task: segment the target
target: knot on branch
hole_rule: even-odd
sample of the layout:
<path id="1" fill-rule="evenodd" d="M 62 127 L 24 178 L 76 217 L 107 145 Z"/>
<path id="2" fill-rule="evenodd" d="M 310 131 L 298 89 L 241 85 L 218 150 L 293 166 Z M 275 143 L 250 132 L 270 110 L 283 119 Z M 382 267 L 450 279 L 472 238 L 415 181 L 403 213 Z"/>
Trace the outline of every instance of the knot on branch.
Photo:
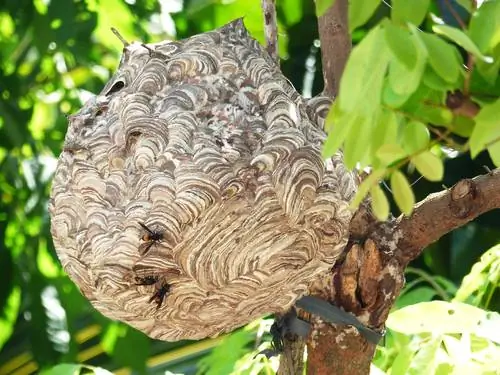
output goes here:
<path id="1" fill-rule="evenodd" d="M 477 189 L 473 180 L 469 179 L 461 180 L 451 188 L 450 197 L 449 208 L 451 212 L 456 218 L 463 219 L 469 216 L 476 206 L 476 200 L 479 197 Z"/>

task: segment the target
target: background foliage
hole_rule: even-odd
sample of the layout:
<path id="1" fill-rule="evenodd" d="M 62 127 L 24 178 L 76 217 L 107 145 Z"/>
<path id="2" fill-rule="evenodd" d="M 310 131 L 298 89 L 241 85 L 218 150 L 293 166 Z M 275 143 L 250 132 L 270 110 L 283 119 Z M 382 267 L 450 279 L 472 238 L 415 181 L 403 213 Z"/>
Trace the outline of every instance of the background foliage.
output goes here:
<path id="1" fill-rule="evenodd" d="M 61 363 L 77 363 L 105 368 L 118 374 L 175 372 L 188 374 L 271 373 L 278 360 L 253 355 L 268 346 L 269 319 L 259 321 L 221 338 L 196 342 L 165 343 L 150 339 L 132 328 L 104 318 L 91 307 L 61 270 L 51 241 L 46 207 L 51 178 L 66 130 L 66 115 L 73 113 L 94 93 L 99 92 L 117 65 L 123 44 L 109 31 L 112 25 L 128 40 L 157 41 L 169 38 L 182 38 L 218 27 L 237 17 L 244 17 L 245 24 L 256 38 L 263 40 L 263 24 L 258 0 L 210 1 L 205 0 L 125 1 L 120 0 L 54 1 L 2 0 L 0 6 L 0 242 L 0 374 L 29 374 L 44 370 L 54 375 L 81 371 L 79 365 L 52 366 Z M 434 312 L 434 322 L 440 323 L 453 312 L 461 319 L 453 319 L 446 330 L 416 329 L 418 321 L 407 316 L 404 308 L 391 316 L 386 344 L 377 351 L 374 372 L 409 373 L 448 373 L 465 368 L 494 374 L 491 364 L 499 361 L 499 341 L 498 316 L 484 311 L 499 311 L 500 249 L 493 246 L 500 241 L 500 216 L 497 210 L 446 236 L 426 250 L 407 272 L 408 283 L 396 306 L 400 309 L 424 301 L 455 301 L 453 307 L 432 304 L 411 306 L 420 310 L 410 312 L 413 317 Z M 388 117 L 398 108 L 423 114 L 406 102 L 425 85 L 441 94 L 434 96 L 442 110 L 445 91 L 462 87 L 466 71 L 462 66 L 471 47 L 456 39 L 435 41 L 436 17 L 458 30 L 457 13 L 466 25 L 471 17 L 469 1 L 411 1 L 421 10 L 408 13 L 401 0 L 388 3 L 369 0 L 361 10 L 352 10 L 350 17 L 354 41 L 364 62 L 360 66 L 354 59 L 347 71 L 359 75 L 367 69 L 373 73 L 392 63 L 389 73 L 379 73 L 401 91 L 389 99 L 400 100 L 382 112 Z M 414 183 L 411 189 L 416 201 L 461 179 L 484 173 L 483 165 L 494 166 L 488 154 L 476 147 L 473 160 L 466 146 L 474 125 L 469 123 L 469 133 L 456 132 L 450 123 L 419 119 L 416 132 L 407 137 L 423 143 L 403 145 L 404 156 L 390 148 L 365 160 L 363 165 L 378 164 L 383 169 L 399 170 L 401 175 L 392 178 Z M 282 71 L 305 96 L 316 95 L 322 87 L 320 58 L 315 11 L 311 0 L 282 0 L 277 3 Z M 482 6 L 496 14 L 493 22 L 483 14 L 478 22 L 491 32 L 497 42 L 491 49 L 472 29 L 468 32 L 479 53 L 470 86 L 482 106 L 498 102 L 500 83 L 498 79 L 499 53 L 499 1 L 491 1 Z M 444 165 L 442 181 L 434 182 L 419 177 L 426 172 L 409 155 L 419 147 L 430 152 Z M 332 118 L 344 124 L 361 94 L 343 81 L 340 96 L 347 105 L 332 113 Z M 355 149 L 347 159 L 351 166 L 364 158 L 353 139 L 366 133 L 364 124 L 363 131 L 354 133 L 353 127 L 346 127 L 345 138 L 336 137 L 337 145 L 328 144 L 325 152 L 330 152 L 345 139 L 348 154 L 352 144 Z M 422 45 L 414 50 L 400 50 L 401 38 L 413 38 L 416 26 L 433 37 L 422 53 Z M 363 54 L 370 37 L 382 44 L 377 56 Z M 384 195 L 392 196 L 387 186 L 375 182 L 368 188 Z M 375 127 L 392 123 L 373 116 L 373 134 L 379 134 Z M 494 119 L 484 125 L 485 132 L 500 129 L 499 123 Z M 363 110 L 366 116 L 380 107 L 381 99 Z M 431 45 L 446 40 L 447 46 L 434 52 Z M 368 86 L 355 83 L 366 100 Z M 399 211 L 392 199 L 384 210 Z M 458 301 L 479 307 L 472 312 L 462 305 Z M 493 61 L 482 66 L 481 56 L 489 56 Z M 401 120 L 407 125 L 412 121 L 403 116 Z M 410 160 L 414 162 L 416 169 L 405 163 Z M 362 2 L 351 1 L 353 8 Z M 408 56 L 416 57 L 414 66 Z M 448 32 L 441 25 L 441 35 Z"/>

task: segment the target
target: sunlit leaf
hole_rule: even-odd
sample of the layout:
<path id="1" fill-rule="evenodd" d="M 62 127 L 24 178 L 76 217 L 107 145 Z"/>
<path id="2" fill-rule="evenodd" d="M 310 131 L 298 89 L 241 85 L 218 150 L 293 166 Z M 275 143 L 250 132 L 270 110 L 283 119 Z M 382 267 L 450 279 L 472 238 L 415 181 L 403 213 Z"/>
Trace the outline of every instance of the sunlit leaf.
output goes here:
<path id="1" fill-rule="evenodd" d="M 391 189 L 393 193 L 396 202 L 398 206 L 404 214 L 408 215 L 412 212 L 415 201 L 415 197 L 412 189 L 407 179 L 401 171 L 395 170 L 391 176 Z"/>
<path id="2" fill-rule="evenodd" d="M 348 15 L 349 22 L 348 20 L 349 27 L 351 32 L 360 26 L 366 23 L 371 17 L 380 4 L 381 0 L 352 0 L 349 2 Z"/>
<path id="3" fill-rule="evenodd" d="M 419 35 L 421 39 L 425 44 L 429 54 L 428 55 L 429 62 L 434 71 L 441 77 L 448 82 L 452 83 L 456 82 L 459 76 L 461 67 L 461 63 L 458 59 L 453 47 L 435 35 L 421 32 Z"/>
<path id="4" fill-rule="evenodd" d="M 372 199 L 371 205 L 373 212 L 377 219 L 383 221 L 387 219 L 390 213 L 388 200 L 385 194 L 379 185 L 374 185 L 370 190 L 371 199 Z"/>
<path id="5" fill-rule="evenodd" d="M 484 253 L 478 262 L 474 264 L 469 274 L 464 277 L 461 284 L 454 297 L 454 301 L 472 303 L 477 306 L 488 308 L 488 297 L 490 288 L 500 288 L 499 282 L 500 280 L 500 245 L 496 245 Z"/>
<path id="6" fill-rule="evenodd" d="M 353 50 L 349 58 L 340 83 L 339 95 L 337 99 L 340 111 L 350 114 L 358 105 L 362 104 L 362 109 L 367 113 L 373 113 L 378 107 L 380 103 L 382 84 L 390 57 L 391 56 L 386 45 L 383 31 L 379 25 L 371 30 L 366 36 Z"/>
<path id="7" fill-rule="evenodd" d="M 430 340 L 426 342 L 422 345 L 417 353 L 412 359 L 410 365 L 406 374 L 413 375 L 430 374 L 434 374 L 436 368 L 438 363 L 438 359 L 437 352 L 441 344 L 442 340 L 442 336 L 433 336 Z"/>
<path id="8" fill-rule="evenodd" d="M 407 154 L 404 149 L 400 146 L 396 144 L 384 144 L 376 151 L 376 155 L 378 159 L 384 163 L 385 165 L 389 165 L 398 160 L 405 158 Z"/>
<path id="9" fill-rule="evenodd" d="M 479 152 L 485 149 L 489 143 L 491 143 L 500 138 L 500 118 L 498 114 L 500 113 L 500 99 L 498 99 L 494 102 L 483 106 L 478 114 L 475 118 L 475 122 L 476 124 L 469 140 L 470 144 L 471 156 L 476 157 Z"/>
<path id="10" fill-rule="evenodd" d="M 500 167 L 500 139 L 498 139 L 498 140 L 491 144 L 487 149 L 490 156 L 494 164 L 498 167 Z"/>
<path id="11" fill-rule="evenodd" d="M 328 137 L 323 146 L 322 155 L 324 158 L 331 157 L 340 147 L 346 138 L 348 134 L 351 129 L 354 122 L 359 121 L 357 117 L 353 116 L 349 119 L 352 121 L 347 121 L 343 122 L 341 121 L 335 122 L 335 117 L 342 118 L 338 115 L 336 115 L 335 111 L 338 111 L 338 107 L 335 102 L 330 109 L 325 121 L 325 127 L 328 133 Z"/>
<path id="12" fill-rule="evenodd" d="M 417 26 L 421 24 L 427 14 L 427 10 L 429 6 L 430 0 L 392 0 L 391 18 L 396 21 L 403 23 L 410 22 Z"/>
<path id="13" fill-rule="evenodd" d="M 469 35 L 472 40 L 482 53 L 485 53 L 493 49 L 500 41 L 500 1 L 484 1 L 484 3 L 476 10 L 472 16 L 469 27 Z"/>
<path id="14" fill-rule="evenodd" d="M 379 150 L 382 145 L 389 144 L 397 144 L 398 126 L 399 128 L 397 114 L 394 111 L 383 108 L 378 117 L 377 115 L 378 120 L 374 127 L 370 145 L 372 152 L 372 159 L 375 169 L 378 165 L 375 156 L 376 151 Z"/>
<path id="15" fill-rule="evenodd" d="M 407 28 L 403 28 L 396 26 L 391 22 L 387 22 L 385 25 L 385 36 L 387 43 L 395 57 L 410 70 L 414 68 L 417 58 L 417 50 L 411 38 L 409 30 Z"/>
<path id="16" fill-rule="evenodd" d="M 450 26 L 444 25 L 433 25 L 433 31 L 437 33 L 445 36 L 478 58 L 487 62 L 493 62 L 492 58 L 482 54 L 478 48 L 470 38 L 469 36 L 459 29 Z"/>
<path id="17" fill-rule="evenodd" d="M 430 136 L 428 128 L 422 122 L 414 121 L 410 121 L 403 127 L 401 136 L 402 144 L 404 149 L 407 153 L 412 154 L 416 152 L 421 151 L 427 147 L 430 140 Z"/>
<path id="18" fill-rule="evenodd" d="M 428 54 L 424 43 L 420 39 L 418 35 L 419 32 L 415 29 L 411 29 L 409 38 L 415 49 L 416 53 L 416 57 L 414 65 L 411 69 L 407 68 L 405 65 L 394 59 L 390 62 L 389 73 L 389 81 L 394 92 L 403 96 L 409 97 L 419 87 L 426 64 Z"/>
<path id="19" fill-rule="evenodd" d="M 444 168 L 443 163 L 441 159 L 429 151 L 425 151 L 416 155 L 412 157 L 411 161 L 416 167 L 419 172 L 426 178 L 431 181 L 439 181 L 443 178 Z"/>
<path id="20" fill-rule="evenodd" d="M 358 187 L 356 194 L 350 205 L 350 209 L 356 209 L 362 201 L 366 196 L 372 187 L 373 186 L 379 183 L 379 182 L 385 175 L 387 171 L 386 169 L 378 169 L 372 171 L 367 178 L 366 177 Z"/>
<path id="21" fill-rule="evenodd" d="M 432 301 L 408 306 L 391 313 L 387 321 L 387 325 L 390 329 L 408 334 L 433 333 L 437 334 L 452 333 L 474 332 L 477 328 L 479 322 L 486 318 L 487 312 L 476 307 L 458 302 Z"/>

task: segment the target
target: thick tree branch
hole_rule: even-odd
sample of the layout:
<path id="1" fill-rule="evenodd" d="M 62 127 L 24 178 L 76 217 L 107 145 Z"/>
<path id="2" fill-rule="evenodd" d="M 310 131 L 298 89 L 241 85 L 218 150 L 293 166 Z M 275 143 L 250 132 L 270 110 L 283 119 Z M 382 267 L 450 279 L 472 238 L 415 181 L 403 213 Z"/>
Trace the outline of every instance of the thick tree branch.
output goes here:
<path id="1" fill-rule="evenodd" d="M 351 38 L 348 26 L 348 0 L 336 0 L 333 6 L 328 9 L 318 20 L 319 33 L 321 45 L 324 85 L 323 94 L 333 98 L 337 95 L 341 77 L 352 47 Z"/>
<path id="2" fill-rule="evenodd" d="M 395 248 L 398 259 L 404 265 L 419 256 L 423 249 L 447 233 L 465 224 L 484 213 L 500 207 L 500 168 L 475 178 L 461 180 L 448 190 L 433 194 L 417 204 L 411 216 L 407 217 L 403 216 L 397 219 L 391 229 L 391 238 L 396 239 Z M 382 242 L 378 241 L 382 247 L 393 246 L 382 238 Z"/>

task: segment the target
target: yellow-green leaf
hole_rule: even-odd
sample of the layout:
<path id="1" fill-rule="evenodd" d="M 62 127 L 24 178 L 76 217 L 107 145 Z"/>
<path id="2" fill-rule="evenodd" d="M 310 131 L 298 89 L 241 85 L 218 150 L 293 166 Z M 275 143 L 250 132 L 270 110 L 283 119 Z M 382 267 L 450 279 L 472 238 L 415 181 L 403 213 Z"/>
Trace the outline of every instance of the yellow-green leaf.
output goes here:
<path id="1" fill-rule="evenodd" d="M 416 152 L 421 151 L 427 147 L 429 143 L 430 137 L 429 132 L 427 128 L 423 123 L 416 121 L 412 120 L 404 126 L 402 133 L 402 141 L 403 147 L 405 151 L 411 154 Z"/>
<path id="2" fill-rule="evenodd" d="M 412 212 L 415 201 L 415 197 L 412 188 L 404 174 L 398 170 L 395 170 L 391 176 L 391 189 L 393 193 L 396 202 L 398 206 L 404 214 L 408 215 Z"/>
<path id="3" fill-rule="evenodd" d="M 400 146 L 396 144 L 385 144 L 380 147 L 376 152 L 377 158 L 385 165 L 389 165 L 398 160 L 405 158 L 407 154 L 404 149 Z"/>
<path id="4" fill-rule="evenodd" d="M 491 57 L 483 55 L 478 48 L 470 38 L 470 37 L 461 30 L 460 29 L 445 25 L 434 25 L 432 29 L 435 33 L 440 34 L 445 36 L 478 58 L 486 62 L 493 62 L 493 59 Z"/>
<path id="5" fill-rule="evenodd" d="M 371 205 L 373 212 L 378 220 L 384 221 L 388 218 L 389 214 L 389 203 L 387 198 L 385 194 L 378 184 L 373 186 L 370 190 L 372 200 Z"/>
<path id="6" fill-rule="evenodd" d="M 443 178 L 444 168 L 443 163 L 441 159 L 429 151 L 425 151 L 425 152 L 418 154 L 411 159 L 411 161 L 415 166 L 421 175 L 431 181 L 439 181 Z"/>
<path id="7" fill-rule="evenodd" d="M 380 4 L 380 0 L 349 0 L 348 17 L 348 22 L 350 33 L 358 27 L 363 25 L 370 19 L 374 12 Z"/>
<path id="8" fill-rule="evenodd" d="M 500 138 L 500 98 L 494 102 L 489 104 L 485 104 L 475 118 L 475 122 L 476 124 L 469 140 L 470 144 L 471 156 L 474 157 L 491 143 Z"/>
<path id="9" fill-rule="evenodd" d="M 369 192 L 372 186 L 376 185 L 385 175 L 387 171 L 386 169 L 378 169 L 372 171 L 368 177 L 363 180 L 363 181 L 358 187 L 356 194 L 354 198 L 350 204 L 350 208 L 354 210 L 358 207 L 361 202 Z"/>
<path id="10" fill-rule="evenodd" d="M 417 26 L 421 23 L 427 14 L 427 10 L 429 6 L 430 0 L 392 0 L 392 5 L 391 16 L 393 20 L 403 23 L 410 22 Z"/>
<path id="11" fill-rule="evenodd" d="M 448 82 L 455 83 L 459 77 L 461 67 L 461 63 L 458 58 L 453 46 L 452 46 L 434 34 L 430 34 L 422 32 L 419 36 L 426 46 L 429 53 L 429 63 L 433 70 L 442 78 Z"/>

